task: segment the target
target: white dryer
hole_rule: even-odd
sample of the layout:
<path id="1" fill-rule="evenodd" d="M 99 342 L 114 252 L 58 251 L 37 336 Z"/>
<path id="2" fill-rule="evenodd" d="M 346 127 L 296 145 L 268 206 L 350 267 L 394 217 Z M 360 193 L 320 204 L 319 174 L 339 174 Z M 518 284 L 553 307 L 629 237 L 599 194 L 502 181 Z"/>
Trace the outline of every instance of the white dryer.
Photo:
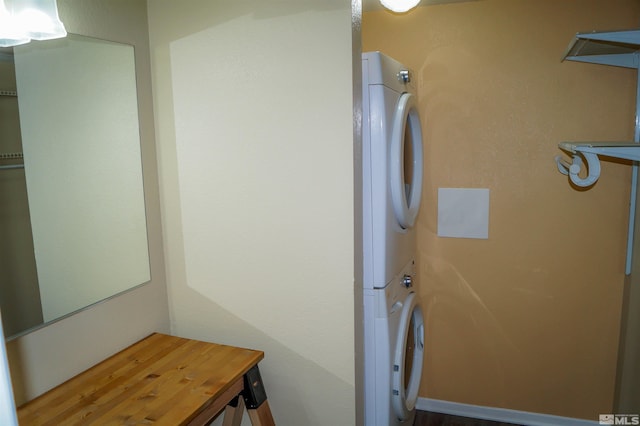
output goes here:
<path id="1" fill-rule="evenodd" d="M 400 63 L 378 52 L 363 53 L 363 222 L 364 398 L 366 426 L 408 426 L 412 424 L 421 376 L 424 350 L 424 333 L 423 316 L 413 288 L 416 244 L 414 227 L 420 204 L 423 174 L 422 157 L 422 131 L 410 71 Z"/>
<path id="2" fill-rule="evenodd" d="M 423 180 L 422 133 L 414 88 L 409 70 L 398 62 L 378 52 L 363 53 L 363 213 L 364 288 L 383 288 L 415 254 L 415 234 L 412 230 L 419 210 Z"/>

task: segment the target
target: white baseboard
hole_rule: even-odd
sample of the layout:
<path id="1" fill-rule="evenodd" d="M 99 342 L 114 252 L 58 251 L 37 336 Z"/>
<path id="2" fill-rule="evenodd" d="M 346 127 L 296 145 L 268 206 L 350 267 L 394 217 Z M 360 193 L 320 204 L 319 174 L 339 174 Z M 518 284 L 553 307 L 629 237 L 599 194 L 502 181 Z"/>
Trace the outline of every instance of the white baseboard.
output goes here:
<path id="1" fill-rule="evenodd" d="M 521 411 L 507 409 L 473 405 L 426 398 L 418 398 L 416 405 L 416 409 L 454 415 L 516 424 L 530 426 L 588 426 L 599 425 L 599 421 L 593 421 L 543 414 Z"/>

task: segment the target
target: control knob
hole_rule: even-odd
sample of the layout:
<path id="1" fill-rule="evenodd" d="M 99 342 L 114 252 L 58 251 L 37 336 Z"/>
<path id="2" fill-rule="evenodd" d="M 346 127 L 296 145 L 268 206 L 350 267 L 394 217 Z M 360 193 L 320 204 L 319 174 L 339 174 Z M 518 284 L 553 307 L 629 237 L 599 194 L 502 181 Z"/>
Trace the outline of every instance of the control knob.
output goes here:
<path id="1" fill-rule="evenodd" d="M 402 284 L 406 287 L 404 288 L 408 288 L 412 287 L 413 283 L 413 278 L 411 275 L 407 274 L 406 273 L 403 277 Z"/>
<path id="2" fill-rule="evenodd" d="M 398 80 L 402 83 L 405 84 L 410 82 L 411 80 L 410 70 L 401 70 L 397 75 Z"/>

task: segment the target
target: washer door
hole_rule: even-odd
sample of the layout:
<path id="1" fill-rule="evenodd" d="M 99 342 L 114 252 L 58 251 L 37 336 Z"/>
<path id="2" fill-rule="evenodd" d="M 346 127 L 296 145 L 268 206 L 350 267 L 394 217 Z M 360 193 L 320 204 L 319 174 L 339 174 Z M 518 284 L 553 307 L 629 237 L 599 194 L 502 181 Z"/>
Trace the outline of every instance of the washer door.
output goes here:
<path id="1" fill-rule="evenodd" d="M 397 222 L 404 229 L 410 228 L 414 225 L 419 209 L 422 189 L 423 169 L 423 155 L 422 132 L 418 110 L 414 96 L 409 93 L 403 93 L 398 102 L 394 116 L 390 147 L 390 185 L 393 208 Z"/>
<path id="2" fill-rule="evenodd" d="M 421 378 L 424 353 L 424 323 L 422 310 L 417 303 L 415 293 L 411 293 L 406 299 L 400 319 L 393 369 L 392 386 L 392 402 L 396 416 L 402 421 L 408 419 L 415 407 Z"/>

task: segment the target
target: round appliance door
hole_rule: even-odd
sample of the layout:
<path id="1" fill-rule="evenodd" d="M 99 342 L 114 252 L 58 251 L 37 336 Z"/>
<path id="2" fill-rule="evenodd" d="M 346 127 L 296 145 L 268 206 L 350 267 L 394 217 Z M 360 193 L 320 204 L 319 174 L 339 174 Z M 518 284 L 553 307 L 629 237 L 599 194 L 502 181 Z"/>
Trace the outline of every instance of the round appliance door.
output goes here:
<path id="1" fill-rule="evenodd" d="M 392 401 L 395 413 L 399 420 L 403 421 L 409 418 L 415 408 L 422 372 L 424 353 L 424 323 L 422 310 L 417 302 L 415 293 L 410 293 L 405 302 L 401 316 L 395 351 L 392 382 L 393 387 L 392 396 Z"/>
<path id="2" fill-rule="evenodd" d="M 393 208 L 397 222 L 404 229 L 410 228 L 414 225 L 419 209 L 422 189 L 423 169 L 423 156 L 422 133 L 421 125 L 415 97 L 409 93 L 403 93 L 398 101 L 394 115 L 390 147 L 390 185 Z"/>

